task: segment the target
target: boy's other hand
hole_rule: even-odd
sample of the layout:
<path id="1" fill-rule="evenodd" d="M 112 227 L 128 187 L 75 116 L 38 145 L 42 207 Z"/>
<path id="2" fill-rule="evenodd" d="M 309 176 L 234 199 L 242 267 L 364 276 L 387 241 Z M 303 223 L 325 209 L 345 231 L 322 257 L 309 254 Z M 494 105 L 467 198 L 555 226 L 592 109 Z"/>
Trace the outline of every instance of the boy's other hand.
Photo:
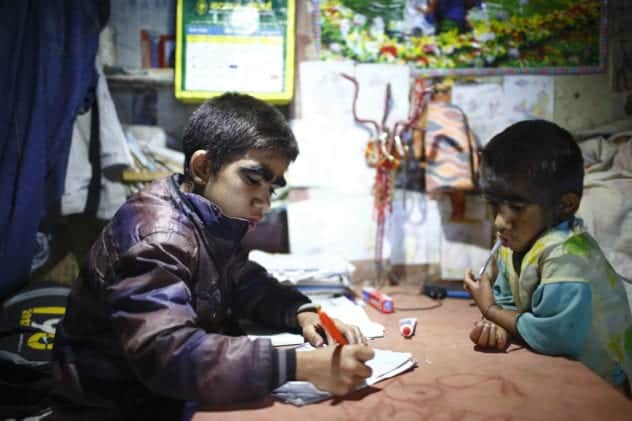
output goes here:
<path id="1" fill-rule="evenodd" d="M 312 345 L 316 347 L 320 347 L 326 343 L 331 345 L 335 344 L 335 340 L 330 335 L 323 327 L 320 321 L 318 314 L 314 312 L 302 312 L 297 315 L 298 322 L 302 330 L 303 337 Z M 353 325 L 347 324 L 337 319 L 332 319 L 340 332 L 347 340 L 351 344 L 367 344 L 367 340 L 357 326 Z"/>
<path id="2" fill-rule="evenodd" d="M 466 270 L 464 278 L 464 289 L 469 292 L 479 308 L 483 312 L 491 305 L 495 303 L 491 281 L 489 277 L 485 272 L 480 280 L 476 280 L 471 270 Z"/>
<path id="3" fill-rule="evenodd" d="M 503 328 L 490 321 L 484 319 L 482 320 L 476 321 L 474 327 L 470 333 L 470 338 L 474 344 L 484 349 L 495 349 L 503 352 L 509 344 L 510 336 L 506 329 Z"/>
<path id="4" fill-rule="evenodd" d="M 366 345 L 357 345 L 330 346 L 307 352 L 296 352 L 296 379 L 311 382 L 319 389 L 341 396 L 351 392 L 372 374 L 372 369 L 364 363 L 374 357 L 374 351 Z"/>

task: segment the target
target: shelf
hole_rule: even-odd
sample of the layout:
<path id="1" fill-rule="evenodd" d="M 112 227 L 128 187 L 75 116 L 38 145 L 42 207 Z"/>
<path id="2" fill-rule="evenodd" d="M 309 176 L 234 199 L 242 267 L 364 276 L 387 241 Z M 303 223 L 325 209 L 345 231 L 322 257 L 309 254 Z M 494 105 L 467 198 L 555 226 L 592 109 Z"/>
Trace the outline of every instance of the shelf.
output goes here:
<path id="1" fill-rule="evenodd" d="M 153 68 L 143 69 L 139 68 L 137 69 L 124 69 L 122 73 L 106 74 L 108 84 L 111 89 L 122 88 L 126 89 L 133 88 L 150 88 L 169 87 L 173 86 L 174 80 L 174 70 L 171 68 Z"/>

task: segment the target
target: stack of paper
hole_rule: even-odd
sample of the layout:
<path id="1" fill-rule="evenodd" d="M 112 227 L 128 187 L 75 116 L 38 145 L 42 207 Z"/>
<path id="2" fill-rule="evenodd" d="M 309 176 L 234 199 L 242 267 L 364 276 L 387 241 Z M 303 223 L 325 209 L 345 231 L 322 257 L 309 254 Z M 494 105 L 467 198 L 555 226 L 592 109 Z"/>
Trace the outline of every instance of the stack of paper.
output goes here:
<path id="1" fill-rule="evenodd" d="M 265 267 L 272 275 L 282 283 L 293 285 L 304 294 L 311 298 L 320 297 L 347 296 L 352 297 L 353 293 L 351 289 L 351 275 L 355 268 L 350 262 L 338 256 L 326 255 L 309 255 L 268 253 L 253 249 L 250 253 L 249 258 Z"/>
<path id="2" fill-rule="evenodd" d="M 300 334 L 296 334 L 288 332 L 282 332 L 265 330 L 254 326 L 242 326 L 250 339 L 252 340 L 259 339 L 270 339 L 272 346 L 278 347 L 283 346 L 300 345 L 305 343 L 304 337 Z"/>
<path id="3" fill-rule="evenodd" d="M 325 255 L 305 255 L 289 254 L 269 253 L 258 250 L 252 250 L 249 254 L 249 259 L 258 263 L 264 267 L 276 278 L 281 282 L 285 282 L 297 285 L 336 284 L 343 282 L 348 286 L 348 280 L 355 268 L 350 262 L 337 256 Z"/>
<path id="4" fill-rule="evenodd" d="M 413 367 L 417 364 L 410 353 L 396 352 L 386 350 L 374 349 L 375 355 L 373 359 L 367 362 L 367 365 L 371 367 L 373 371 L 372 375 L 355 390 L 361 389 L 406 371 Z M 292 381 L 286 383 L 273 391 L 272 395 L 278 400 L 298 406 L 314 403 L 324 400 L 332 396 L 332 394 L 321 390 L 315 387 L 312 383 L 300 381 Z M 296 350 L 303 351 L 312 351 L 314 348 L 307 344 Z"/>
<path id="5" fill-rule="evenodd" d="M 338 319 L 348 324 L 354 325 L 358 327 L 366 338 L 371 339 L 384 336 L 384 326 L 370 320 L 363 307 L 354 303 L 346 297 L 334 297 L 320 298 L 312 297 L 312 303 L 320 304 L 323 309 L 330 317 Z M 280 332 L 262 328 L 242 320 L 241 326 L 251 339 L 262 338 L 266 338 L 271 340 L 273 346 L 301 345 L 305 342 L 303 335 L 286 332 Z"/>
<path id="6" fill-rule="evenodd" d="M 353 302 L 346 297 L 332 297 L 328 298 L 312 298 L 313 303 L 320 304 L 322 308 L 330 317 L 338 319 L 348 324 L 358 326 L 365 337 L 371 339 L 384 336 L 384 326 L 376 322 L 371 321 L 363 307 Z"/>

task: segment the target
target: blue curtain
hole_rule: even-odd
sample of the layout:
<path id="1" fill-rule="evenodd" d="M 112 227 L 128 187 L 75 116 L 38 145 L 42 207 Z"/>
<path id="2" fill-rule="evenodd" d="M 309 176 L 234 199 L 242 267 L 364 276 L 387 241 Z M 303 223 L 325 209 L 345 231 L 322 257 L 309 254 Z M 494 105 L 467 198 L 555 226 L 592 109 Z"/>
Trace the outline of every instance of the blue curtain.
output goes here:
<path id="1" fill-rule="evenodd" d="M 109 1 L 91 0 L 0 0 L 0 299 L 28 282 L 38 225 L 49 207 L 58 202 L 63 192 L 73 122 L 83 103 L 87 93 L 95 86 L 97 78 L 94 65 L 99 33 L 109 13 Z"/>

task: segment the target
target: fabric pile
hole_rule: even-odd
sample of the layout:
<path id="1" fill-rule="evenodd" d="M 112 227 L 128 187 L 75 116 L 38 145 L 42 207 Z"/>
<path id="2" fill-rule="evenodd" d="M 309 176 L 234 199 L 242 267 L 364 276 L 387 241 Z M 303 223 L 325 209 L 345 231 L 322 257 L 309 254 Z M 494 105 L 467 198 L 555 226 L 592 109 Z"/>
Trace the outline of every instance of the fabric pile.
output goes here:
<path id="1" fill-rule="evenodd" d="M 599 243 L 608 259 L 618 273 L 628 280 L 632 280 L 632 132 L 627 130 L 587 138 L 579 143 L 585 162 L 584 192 L 578 214 L 584 221 L 586 228 Z M 626 282 L 625 284 L 632 312 L 632 284 Z"/>

